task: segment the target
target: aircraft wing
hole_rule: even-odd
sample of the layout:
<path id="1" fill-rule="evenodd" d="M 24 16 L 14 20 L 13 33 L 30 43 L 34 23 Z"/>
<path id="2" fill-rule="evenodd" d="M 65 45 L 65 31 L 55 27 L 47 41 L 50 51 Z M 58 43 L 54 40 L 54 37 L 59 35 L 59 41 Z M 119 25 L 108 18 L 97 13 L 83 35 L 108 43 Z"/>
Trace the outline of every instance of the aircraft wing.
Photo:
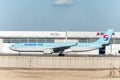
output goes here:
<path id="1" fill-rule="evenodd" d="M 57 47 L 53 48 L 53 51 L 56 52 L 64 51 L 66 49 L 70 48 L 72 46 L 60 46 L 62 47 Z"/>
<path id="2" fill-rule="evenodd" d="M 76 43 L 72 45 L 62 46 L 53 48 L 54 52 L 65 51 L 63 50 L 68 49 L 73 46 L 75 46 L 79 43 Z"/>
<path id="3" fill-rule="evenodd" d="M 68 49 L 73 46 L 75 46 L 79 43 L 74 43 L 76 44 L 71 44 L 67 45 L 57 46 L 50 48 L 49 47 L 47 51 L 49 52 L 46 52 L 46 50 L 42 51 L 45 53 L 63 53 L 65 49 Z"/>

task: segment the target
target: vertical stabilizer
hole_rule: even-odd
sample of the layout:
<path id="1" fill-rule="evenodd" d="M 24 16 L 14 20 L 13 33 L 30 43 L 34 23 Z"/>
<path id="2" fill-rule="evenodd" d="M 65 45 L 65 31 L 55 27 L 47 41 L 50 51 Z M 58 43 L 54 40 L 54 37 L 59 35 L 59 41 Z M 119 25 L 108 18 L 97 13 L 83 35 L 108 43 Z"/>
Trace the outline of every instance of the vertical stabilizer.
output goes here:
<path id="1" fill-rule="evenodd" d="M 99 44 L 104 45 L 109 43 L 110 39 L 111 38 L 113 33 L 113 29 L 109 29 L 108 31 L 107 29 L 107 32 L 103 34 L 100 38 L 101 39 L 98 39 L 95 43 Z"/>

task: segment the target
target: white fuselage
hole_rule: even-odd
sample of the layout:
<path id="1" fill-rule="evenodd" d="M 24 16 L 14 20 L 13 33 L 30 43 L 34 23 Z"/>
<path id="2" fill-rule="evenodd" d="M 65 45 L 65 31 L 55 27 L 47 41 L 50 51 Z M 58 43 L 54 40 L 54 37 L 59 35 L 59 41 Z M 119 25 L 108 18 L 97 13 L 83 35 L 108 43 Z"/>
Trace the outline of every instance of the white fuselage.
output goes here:
<path id="1" fill-rule="evenodd" d="M 68 49 L 65 49 L 64 52 L 81 52 L 94 50 L 100 48 L 100 46 L 98 45 L 93 44 L 95 43 L 86 43 L 88 44 L 84 43 L 78 43 L 77 45 L 73 46 L 75 43 L 25 43 L 23 44 L 18 44 L 10 47 L 10 49 L 15 50 L 13 51 L 24 52 L 44 52 L 44 50 L 48 49 L 52 49 L 57 47 L 68 46 L 72 46 Z"/>

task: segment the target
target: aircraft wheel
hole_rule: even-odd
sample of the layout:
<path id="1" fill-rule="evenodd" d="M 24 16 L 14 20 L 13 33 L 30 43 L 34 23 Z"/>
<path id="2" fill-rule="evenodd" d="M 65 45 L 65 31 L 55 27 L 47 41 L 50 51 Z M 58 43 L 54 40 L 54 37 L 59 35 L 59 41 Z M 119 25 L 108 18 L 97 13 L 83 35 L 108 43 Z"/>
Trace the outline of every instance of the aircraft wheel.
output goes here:
<path id="1" fill-rule="evenodd" d="M 59 54 L 59 56 L 66 56 L 63 54 Z"/>

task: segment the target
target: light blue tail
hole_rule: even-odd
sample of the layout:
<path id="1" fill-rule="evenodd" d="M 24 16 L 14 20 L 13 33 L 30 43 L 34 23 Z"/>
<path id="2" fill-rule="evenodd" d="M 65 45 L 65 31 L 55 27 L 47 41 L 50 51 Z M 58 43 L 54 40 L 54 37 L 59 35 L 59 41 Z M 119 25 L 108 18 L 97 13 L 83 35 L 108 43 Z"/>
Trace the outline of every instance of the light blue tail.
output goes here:
<path id="1" fill-rule="evenodd" d="M 109 44 L 110 38 L 111 38 L 113 33 L 113 29 L 109 29 L 108 31 L 107 29 L 107 32 L 103 34 L 100 38 L 101 39 L 98 39 L 95 43 L 102 45 L 104 45 Z"/>

